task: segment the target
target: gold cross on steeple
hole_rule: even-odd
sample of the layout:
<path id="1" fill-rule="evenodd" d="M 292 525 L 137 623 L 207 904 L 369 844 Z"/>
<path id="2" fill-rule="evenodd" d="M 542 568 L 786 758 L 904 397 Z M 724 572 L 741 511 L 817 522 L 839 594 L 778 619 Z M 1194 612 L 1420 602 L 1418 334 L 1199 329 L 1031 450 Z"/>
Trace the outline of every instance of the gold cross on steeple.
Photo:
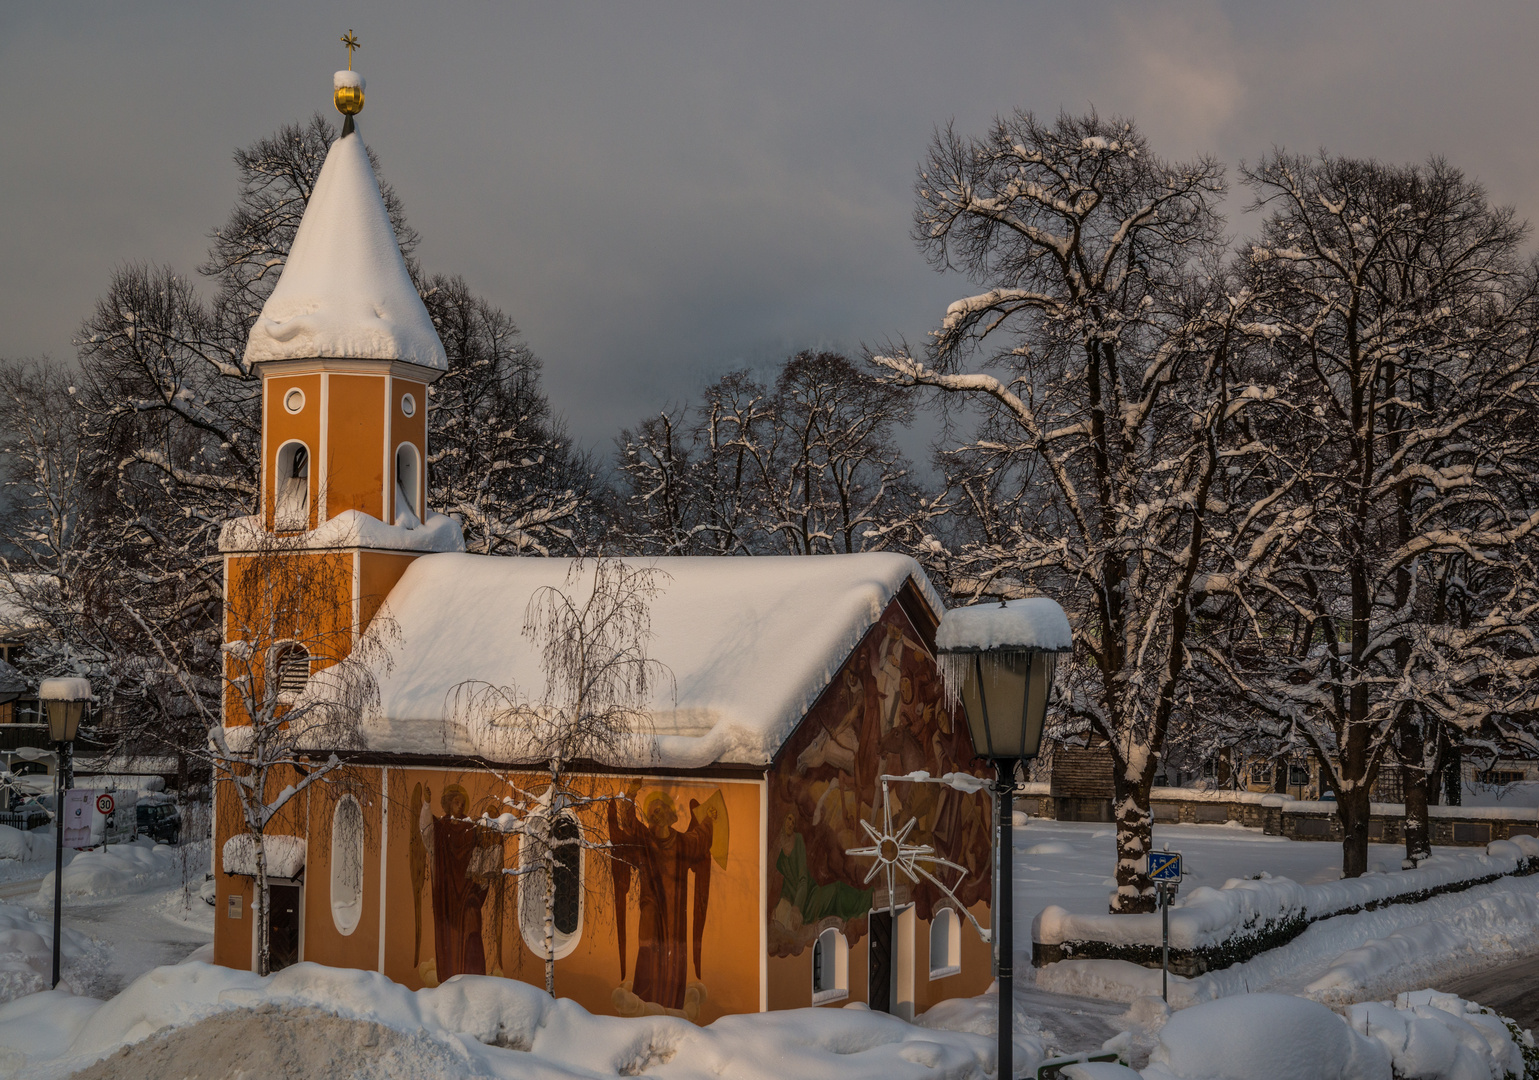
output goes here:
<path id="1" fill-rule="evenodd" d="M 348 63 L 348 70 L 351 70 L 354 49 L 361 48 L 361 44 L 354 35 L 350 28 L 347 33 L 339 40 L 347 47 L 349 56 Z"/>

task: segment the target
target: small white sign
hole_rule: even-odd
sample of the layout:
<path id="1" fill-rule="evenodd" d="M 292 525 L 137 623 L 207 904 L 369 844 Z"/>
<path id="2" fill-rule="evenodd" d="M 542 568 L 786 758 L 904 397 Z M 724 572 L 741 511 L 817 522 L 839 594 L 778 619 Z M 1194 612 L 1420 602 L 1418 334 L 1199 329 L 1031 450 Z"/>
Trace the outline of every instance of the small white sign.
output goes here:
<path id="1" fill-rule="evenodd" d="M 237 894 L 233 895 L 229 895 L 227 899 L 227 918 L 238 920 L 242 918 L 242 897 Z"/>
<path id="2" fill-rule="evenodd" d="M 64 813 L 63 846 L 72 848 L 87 847 L 93 842 L 91 837 L 93 820 L 92 809 L 95 792 L 89 789 L 69 789 L 64 794 Z"/>

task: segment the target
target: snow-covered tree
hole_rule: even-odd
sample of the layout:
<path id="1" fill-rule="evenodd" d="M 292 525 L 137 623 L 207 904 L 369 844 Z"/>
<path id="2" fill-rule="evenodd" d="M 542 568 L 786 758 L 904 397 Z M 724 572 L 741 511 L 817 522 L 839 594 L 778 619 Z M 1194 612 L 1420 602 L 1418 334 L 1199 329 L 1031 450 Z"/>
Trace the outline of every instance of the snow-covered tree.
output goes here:
<path id="1" fill-rule="evenodd" d="M 954 458 L 948 502 L 979 520 L 958 533 L 955 548 L 932 536 L 918 552 L 932 565 L 943 559 L 952 591 L 962 599 L 1050 592 L 1070 613 L 1075 631 L 1074 662 L 1060 666 L 1060 708 L 1104 740 L 1113 756 L 1117 860 L 1113 912 L 1152 910 L 1154 894 L 1143 873 L 1150 839 L 1149 792 L 1167 731 L 1184 698 L 1183 676 L 1194 617 L 1217 570 L 1237 571 L 1233 551 L 1270 546 L 1276 511 L 1264 498 L 1227 517 L 1224 531 L 1214 529 L 1216 478 L 1267 452 L 1238 437 L 1239 420 L 1272 398 L 1265 387 L 1249 386 L 1239 368 L 1248 296 L 1226 291 L 1221 275 L 1223 173 L 1216 162 L 1164 163 L 1129 121 L 1063 116 L 1049 124 L 1024 111 L 999 120 L 982 138 L 964 138 L 949 128 L 938 134 L 918 172 L 915 240 L 938 270 L 960 270 L 984 289 L 952 303 L 923 356 L 902 347 L 870 357 L 898 386 L 931 388 L 982 413 L 979 436 Z"/>
<path id="2" fill-rule="evenodd" d="M 628 543 L 640 552 L 663 554 L 846 553 L 890 546 L 890 534 L 908 519 L 920 499 L 909 464 L 895 443 L 894 430 L 912 420 L 913 404 L 897 388 L 857 368 L 841 354 L 803 351 L 787 359 L 771 389 L 745 372 L 732 372 L 707 388 L 699 405 L 665 412 L 622 434 L 617 461 L 624 503 L 622 526 Z"/>
<path id="3" fill-rule="evenodd" d="M 521 889 L 543 900 L 543 940 L 547 992 L 555 993 L 557 874 L 584 850 L 611 851 L 611 843 L 589 810 L 621 796 L 596 790 L 590 777 L 573 773 L 580 763 L 645 764 L 653 754 L 648 705 L 659 681 L 672 679 L 666 667 L 648 655 L 650 604 L 667 575 L 654 567 L 603 557 L 573 560 L 563 586 L 537 589 L 526 609 L 522 632 L 539 654 L 544 683 L 540 689 L 475 681 L 457 687 L 447 722 L 466 727 L 490 760 L 526 763 L 542 774 L 538 785 L 522 774 L 505 774 L 504 814 L 479 823 L 520 839 L 520 865 L 503 872 L 524 878 Z"/>
<path id="4" fill-rule="evenodd" d="M 1539 523 L 1536 386 L 1536 272 L 1517 251 L 1527 232 L 1509 209 L 1491 207 L 1482 188 L 1442 161 L 1411 168 L 1345 158 L 1274 154 L 1243 174 L 1265 216 L 1260 237 L 1242 251 L 1242 274 L 1267 341 L 1267 377 L 1290 410 L 1257 417 L 1251 433 L 1277 451 L 1264 470 L 1240 482 L 1286 485 L 1291 527 L 1288 543 L 1262 571 L 1234 585 L 1227 635 L 1203 648 L 1203 669 L 1310 748 L 1319 759 L 1345 832 L 1343 867 L 1349 877 L 1367 869 L 1370 788 L 1383 763 L 1399 761 L 1405 780 L 1408 858 L 1427 855 L 1427 785 L 1450 741 L 1531 705 L 1538 601 L 1534 535 Z"/>

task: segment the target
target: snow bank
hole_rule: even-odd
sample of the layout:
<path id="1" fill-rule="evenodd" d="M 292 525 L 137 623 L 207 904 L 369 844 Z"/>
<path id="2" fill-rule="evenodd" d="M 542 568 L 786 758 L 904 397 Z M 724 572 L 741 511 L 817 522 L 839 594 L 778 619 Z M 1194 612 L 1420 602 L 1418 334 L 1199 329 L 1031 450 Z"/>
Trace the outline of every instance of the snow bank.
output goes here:
<path id="1" fill-rule="evenodd" d="M 27 861 L 39 859 L 53 855 L 55 843 L 52 828 L 29 831 L 19 830 L 9 826 L 0 825 L 0 859 Z"/>
<path id="2" fill-rule="evenodd" d="M 340 137 L 330 148 L 293 241 L 288 259 L 250 334 L 244 358 L 250 363 L 317 358 L 365 358 L 400 361 L 439 371 L 447 371 L 446 354 L 406 268 L 360 133 Z"/>
<path id="3" fill-rule="evenodd" d="M 1072 648 L 1072 630 L 1063 609 L 1054 601 L 1044 596 L 1013 600 L 1003 604 L 978 604 L 946 611 L 936 632 L 936 642 L 938 650 L 971 652 L 999 648 L 1015 648 L 1065 652 Z"/>
<path id="4" fill-rule="evenodd" d="M 1203 1004 L 1175 1014 L 1164 1026 L 1143 1075 L 1144 1080 L 1391 1080 L 1390 1057 L 1383 1045 L 1358 1033 L 1327 1007 L 1301 998 L 1271 994 L 1254 994 Z"/>
<path id="5" fill-rule="evenodd" d="M 1395 1076 L 1413 1080 L 1496 1080 L 1527 1075 L 1521 1041 L 1531 1049 L 1533 1038 L 1517 1032 L 1491 1011 L 1452 995 L 1428 990 L 1400 994 L 1394 1004 L 1371 1002 L 1351 1006 L 1348 1022 L 1354 1030 L 1378 1042 L 1390 1056 Z"/>
<path id="6" fill-rule="evenodd" d="M 641 762 L 677 767 L 697 767 L 719 762 L 766 765 L 906 582 L 912 580 L 937 613 L 944 607 L 915 560 L 892 552 L 833 556 L 689 557 L 634 561 L 658 570 L 657 594 L 649 603 L 649 656 L 666 667 L 672 678 L 655 678 Z M 539 644 L 521 633 L 530 599 L 541 589 L 556 588 L 583 599 L 592 582 L 592 564 L 570 582 L 571 559 L 438 554 L 416 559 L 393 588 L 382 610 L 399 633 L 393 663 L 374 672 L 380 708 L 363 720 L 361 734 L 370 750 L 506 758 L 504 732 L 473 717 L 452 716 L 457 687 L 476 681 L 514 689 L 519 696 L 536 702 L 545 689 Z"/>
<path id="7" fill-rule="evenodd" d="M 181 854 L 178 848 L 154 843 L 142 836 L 134 841 L 78 852 L 64 868 L 63 889 L 64 896 L 114 895 L 140 891 L 181 879 Z M 50 871 L 44 878 L 37 894 L 39 901 L 52 901 L 54 872 Z M 191 850 L 187 857 L 195 863 L 207 855 L 204 848 L 202 856 Z M 192 844 L 191 849 L 202 845 Z"/>
<path id="8" fill-rule="evenodd" d="M 1511 874 L 1528 868 L 1529 860 L 1539 856 L 1539 841 L 1524 835 L 1482 854 L 1438 854 L 1415 869 L 1310 885 L 1264 874 L 1258 879 L 1229 879 L 1220 890 L 1201 886 L 1175 901 L 1169 914 L 1171 949 L 1192 950 L 1218 947 L 1243 934 L 1260 934 L 1288 922 L 1299 923 L 1404 899 L 1412 899 L 1457 883 Z M 1033 940 L 1044 944 L 1059 945 L 1080 942 L 1153 946 L 1161 944 L 1161 915 L 1074 914 L 1055 905 L 1041 911 L 1033 925 Z"/>
<path id="9" fill-rule="evenodd" d="M 984 1079 L 993 1066 L 994 1041 L 980 1034 L 917 1027 L 882 1013 L 853 1009 L 806 1009 L 724 1018 L 703 1028 L 676 1017 L 620 1018 L 594 1016 L 571 1001 L 552 999 L 541 990 L 519 981 L 480 976 L 457 976 L 438 988 L 412 992 L 376 973 L 300 963 L 266 978 L 201 963 L 190 963 L 151 970 L 109 1002 L 77 1003 L 52 1015 L 61 995 L 37 995 L 0 1008 L 0 1042 L 12 1055 L 0 1064 L 36 1077 L 63 1076 L 167 1028 L 191 1024 L 232 1008 L 306 1007 L 411 1033 L 424 1032 L 464 1051 L 466 1074 L 500 1077 L 636 1075 L 664 1065 L 666 1076 L 690 1080 L 730 1076 L 737 1080 L 779 1080 L 784 1077 L 867 1077 L 888 1080 Z M 1018 1064 L 1033 1073 L 1037 1059 L 1027 1055 Z M 48 1012 L 50 1024 L 37 1023 Z"/>
<path id="10" fill-rule="evenodd" d="M 266 835 L 263 844 L 267 876 L 279 878 L 296 878 L 304 868 L 306 855 L 306 839 L 299 837 L 276 835 Z M 225 873 L 255 876 L 257 872 L 256 839 L 248 833 L 230 836 L 222 848 L 222 866 Z"/>
<path id="11" fill-rule="evenodd" d="M 52 977 L 52 920 L 43 918 L 18 906 L 0 903 L 0 1003 L 48 988 Z M 65 923 L 61 937 L 61 955 L 66 966 L 85 954 L 90 939 Z"/>
<path id="12" fill-rule="evenodd" d="M 386 524 L 377 518 L 357 510 L 347 510 L 323 523 L 314 530 L 281 539 L 282 549 L 313 550 L 357 547 L 374 550 L 422 552 L 461 552 L 465 550 L 461 526 L 455 519 L 431 512 L 425 521 L 413 527 Z M 275 542 L 260 516 L 235 518 L 222 525 L 219 542 L 221 552 L 265 551 Z"/>

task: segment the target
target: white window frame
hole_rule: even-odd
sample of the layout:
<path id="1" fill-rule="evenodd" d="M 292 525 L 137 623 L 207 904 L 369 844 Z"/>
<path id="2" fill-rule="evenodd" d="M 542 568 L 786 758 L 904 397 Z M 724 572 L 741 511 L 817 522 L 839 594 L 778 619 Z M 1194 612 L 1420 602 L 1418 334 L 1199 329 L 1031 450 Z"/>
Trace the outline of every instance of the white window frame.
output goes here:
<path id="1" fill-rule="evenodd" d="M 830 927 L 819 934 L 813 946 L 811 980 L 813 1005 L 818 1005 L 847 998 L 849 994 L 849 947 L 847 938 L 836 928 Z M 819 990 L 817 977 L 821 950 L 824 969 L 832 963 L 832 981 Z"/>
<path id="2" fill-rule="evenodd" d="M 330 854 L 330 882 L 329 901 L 335 927 L 342 936 L 350 936 L 355 932 L 361 920 L 364 895 L 364 860 L 366 827 L 361 805 L 352 794 L 345 794 L 338 801 L 333 813 Z M 340 881 L 340 874 L 344 869 L 342 854 L 344 847 L 352 847 L 356 853 L 356 882 L 350 886 Z M 356 822 L 356 836 L 350 838 L 339 835 L 343 825 L 344 808 L 350 808 Z M 349 887 L 355 893 L 350 900 L 339 898 L 339 892 Z"/>
<path id="3" fill-rule="evenodd" d="M 950 907 L 942 907 L 934 910 L 929 927 L 929 977 L 931 981 L 959 974 L 961 970 L 961 921 L 956 910 Z M 937 945 L 941 947 L 941 963 L 937 964 Z"/>
<path id="4" fill-rule="evenodd" d="M 521 935 L 527 947 L 540 959 L 544 960 L 544 892 L 535 885 L 541 881 L 541 872 L 536 864 L 539 857 L 538 844 L 526 843 L 521 836 L 519 845 L 518 906 L 518 921 Z M 586 912 L 586 850 L 581 844 L 579 827 L 578 860 L 578 916 L 576 929 L 570 935 L 555 929 L 553 958 L 559 960 L 570 954 L 581 940 L 585 926 Z M 575 821 L 575 815 L 563 815 Z"/>

